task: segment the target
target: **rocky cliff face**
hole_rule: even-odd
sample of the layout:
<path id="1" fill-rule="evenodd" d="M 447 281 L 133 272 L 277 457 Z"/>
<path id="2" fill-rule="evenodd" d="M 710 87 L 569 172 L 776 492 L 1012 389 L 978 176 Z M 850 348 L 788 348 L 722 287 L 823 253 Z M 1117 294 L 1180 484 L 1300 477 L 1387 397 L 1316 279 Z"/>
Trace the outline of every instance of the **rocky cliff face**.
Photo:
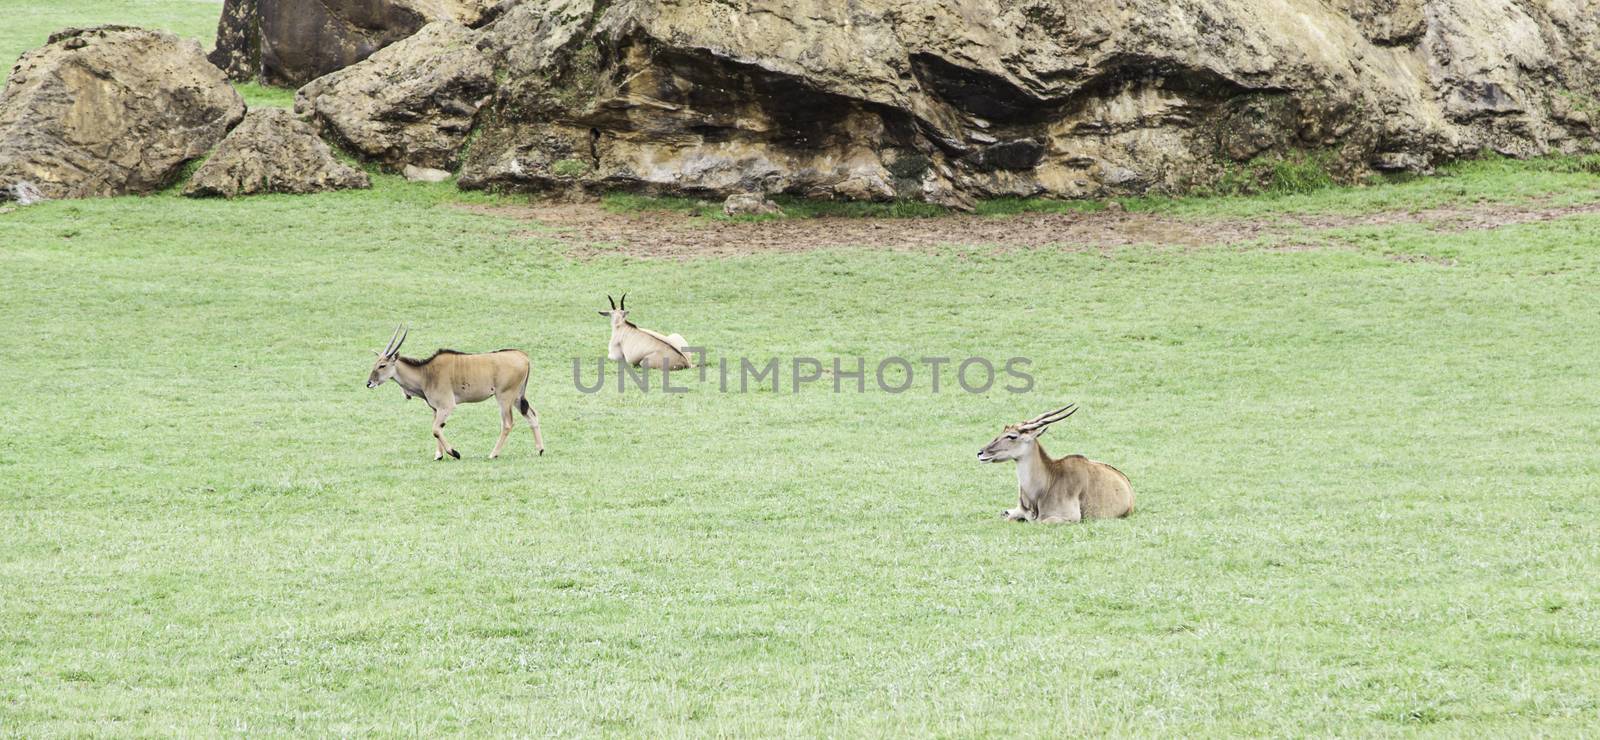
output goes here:
<path id="1" fill-rule="evenodd" d="M 416 33 L 429 22 L 444 20 L 471 25 L 483 21 L 494 0 L 226 0 L 218 27 L 217 46 L 209 58 L 235 80 L 259 79 L 267 84 L 298 85 L 361 61 L 382 48 Z"/>
<path id="2" fill-rule="evenodd" d="M 1177 190 L 1206 185 L 1254 160 L 1311 156 L 1343 175 L 1379 169 L 1425 170 L 1442 160 L 1489 149 L 1516 156 L 1594 150 L 1600 106 L 1600 6 L 1592 0 L 951 0 L 619 0 L 524 0 L 480 30 L 477 44 L 495 63 L 500 86 L 467 153 L 462 185 L 531 190 L 624 188 L 708 195 L 761 191 L 863 199 L 920 198 L 959 205 L 974 196 L 1035 195 L 1070 197 Z"/>

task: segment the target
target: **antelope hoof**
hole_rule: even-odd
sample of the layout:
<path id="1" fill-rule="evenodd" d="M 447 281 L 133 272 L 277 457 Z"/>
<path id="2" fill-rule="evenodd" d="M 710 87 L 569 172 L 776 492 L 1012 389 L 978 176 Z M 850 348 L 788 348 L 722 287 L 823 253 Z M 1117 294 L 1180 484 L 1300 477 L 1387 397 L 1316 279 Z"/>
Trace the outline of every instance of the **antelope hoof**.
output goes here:
<path id="1" fill-rule="evenodd" d="M 538 451 L 538 456 L 542 456 L 544 454 L 544 450 L 545 449 L 541 448 Z"/>
<path id="2" fill-rule="evenodd" d="M 459 452 L 453 449 L 449 451 L 449 454 L 458 460 L 462 458 Z"/>

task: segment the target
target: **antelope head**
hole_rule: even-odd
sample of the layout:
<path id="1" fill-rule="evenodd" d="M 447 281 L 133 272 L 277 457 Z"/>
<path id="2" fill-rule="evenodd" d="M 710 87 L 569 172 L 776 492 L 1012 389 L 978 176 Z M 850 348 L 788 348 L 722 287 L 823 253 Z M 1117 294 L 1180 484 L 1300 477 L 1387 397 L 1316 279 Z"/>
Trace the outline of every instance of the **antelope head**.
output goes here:
<path id="1" fill-rule="evenodd" d="M 409 330 L 398 326 L 385 349 L 381 352 L 374 352 L 377 357 L 366 384 L 369 389 L 376 388 L 395 377 L 397 371 L 398 355 L 401 346 L 405 340 Z"/>
<path id="2" fill-rule="evenodd" d="M 1050 425 L 1070 417 L 1077 409 L 1076 404 L 1069 404 L 1059 409 L 1045 413 L 1023 422 L 1005 426 L 1001 434 L 978 452 L 978 461 L 983 462 L 996 462 L 1021 459 L 1032 452 L 1038 436 L 1042 435 Z"/>
<path id="3" fill-rule="evenodd" d="M 598 312 L 600 315 L 609 317 L 612 328 L 619 328 L 625 323 L 628 312 L 625 307 L 626 293 L 623 293 L 620 303 L 608 294 L 608 300 L 611 305 L 611 310 L 602 310 Z"/>

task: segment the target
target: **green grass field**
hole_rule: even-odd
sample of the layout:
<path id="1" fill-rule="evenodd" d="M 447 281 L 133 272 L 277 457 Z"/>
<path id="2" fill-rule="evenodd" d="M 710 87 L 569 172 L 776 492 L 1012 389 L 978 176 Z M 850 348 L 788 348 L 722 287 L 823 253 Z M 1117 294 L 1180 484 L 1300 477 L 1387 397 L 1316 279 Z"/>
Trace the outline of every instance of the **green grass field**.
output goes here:
<path id="1" fill-rule="evenodd" d="M 1589 735 L 1600 725 L 1600 214 L 1496 228 L 1446 232 L 1405 223 L 1333 229 L 1322 246 L 1007 250 L 953 244 L 910 253 L 853 249 L 681 261 L 579 256 L 522 222 L 464 212 L 455 203 L 516 202 L 376 175 L 372 192 L 194 202 L 174 195 L 48 203 L 0 214 L 0 413 L 8 433 L 0 445 L 0 735 L 433 734 L 957 736 L 990 735 Z M 822 384 L 784 393 L 583 394 L 573 388 L 571 359 L 605 352 L 605 295 L 625 292 L 640 324 L 680 332 L 720 357 L 1030 356 L 1037 385 L 1030 394 L 932 392 L 833 394 Z M 544 417 L 546 456 L 520 427 L 500 460 L 484 459 L 499 429 L 492 405 L 463 406 L 446 429 L 465 459 L 434 463 L 425 405 L 363 386 L 372 355 L 398 321 L 412 324 L 407 354 L 520 346 L 535 360 L 529 396 Z M 1600 202 L 1600 177 L 1558 162 L 1492 162 L 1454 168 L 1443 178 L 1284 197 L 1134 202 L 1135 207 L 1186 216 L 1257 217 L 1532 201 Z M 1043 438 L 1051 453 L 1084 452 L 1127 471 L 1139 498 L 1133 518 L 1061 527 L 1002 523 L 997 514 L 1015 502 L 1014 469 L 973 459 L 1000 427 L 1070 400 L 1085 408 Z M 78 3 L 0 33 L 7 54 L 69 14 L 208 30 L 214 3 Z M 37 4 L 0 0 L 0 18 Z"/>

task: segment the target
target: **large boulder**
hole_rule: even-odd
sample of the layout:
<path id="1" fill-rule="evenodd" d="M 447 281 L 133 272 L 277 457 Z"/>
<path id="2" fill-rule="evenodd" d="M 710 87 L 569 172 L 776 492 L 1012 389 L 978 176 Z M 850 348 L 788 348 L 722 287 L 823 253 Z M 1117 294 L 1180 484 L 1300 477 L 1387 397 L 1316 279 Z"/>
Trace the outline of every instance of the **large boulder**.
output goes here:
<path id="1" fill-rule="evenodd" d="M 1182 191 L 1214 183 L 1226 174 L 1286 159 L 1316 163 L 1347 179 L 1376 168 L 1425 169 L 1443 160 L 1489 149 L 1517 156 L 1595 150 L 1600 94 L 1600 19 L 1590 0 L 951 0 L 653 0 L 524 0 L 483 28 L 480 46 L 491 55 L 503 82 L 462 167 L 462 186 L 530 190 L 627 188 L 708 196 L 760 191 L 860 199 L 921 198 L 960 206 L 976 196 L 1097 197 L 1125 193 Z"/>
<path id="2" fill-rule="evenodd" d="M 184 195 L 194 197 L 218 196 L 229 197 L 267 193 L 303 194 L 334 190 L 371 187 L 365 172 L 338 161 L 329 146 L 320 139 L 310 125 L 297 119 L 286 109 L 265 108 L 250 111 L 239 125 L 231 131 L 194 175 L 184 191 Z"/>
<path id="3" fill-rule="evenodd" d="M 487 57 L 475 47 L 475 32 L 455 22 L 443 21 L 428 24 L 414 36 L 386 48 L 362 62 L 320 78 L 302 87 L 296 95 L 295 112 L 313 119 L 322 131 L 355 153 L 398 170 L 408 165 L 451 171 L 458 164 L 459 153 L 480 108 L 492 98 L 494 70 Z"/>
<path id="4" fill-rule="evenodd" d="M 473 26 L 482 20 L 495 2 L 491 0 L 225 0 L 218 26 L 217 43 L 210 59 L 236 80 L 258 79 L 267 84 L 296 86 L 360 61 L 386 46 L 408 37 L 432 21 L 446 20 Z"/>
<path id="5" fill-rule="evenodd" d="M 31 182 L 46 198 L 75 198 L 151 192 L 174 183 L 186 163 L 207 153 L 245 114 L 244 102 L 222 74 L 207 61 L 198 44 L 168 33 L 116 26 L 69 30 L 52 35 L 45 46 L 22 55 L 0 97 L 0 200 L 20 181 Z"/>

